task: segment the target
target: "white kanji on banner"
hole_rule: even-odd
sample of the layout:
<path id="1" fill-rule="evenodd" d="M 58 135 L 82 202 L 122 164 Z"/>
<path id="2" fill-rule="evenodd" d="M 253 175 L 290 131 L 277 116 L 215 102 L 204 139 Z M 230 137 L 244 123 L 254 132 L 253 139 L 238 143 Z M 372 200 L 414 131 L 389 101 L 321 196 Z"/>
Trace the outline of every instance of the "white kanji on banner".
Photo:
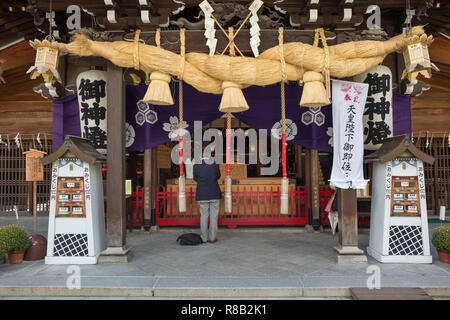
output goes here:
<path id="1" fill-rule="evenodd" d="M 343 189 L 364 189 L 368 181 L 364 179 L 363 170 L 364 143 L 363 139 L 363 113 L 368 91 L 368 84 L 359 83 L 336 80 L 333 80 L 332 89 L 333 138 L 333 166 L 330 181 L 330 185 Z"/>

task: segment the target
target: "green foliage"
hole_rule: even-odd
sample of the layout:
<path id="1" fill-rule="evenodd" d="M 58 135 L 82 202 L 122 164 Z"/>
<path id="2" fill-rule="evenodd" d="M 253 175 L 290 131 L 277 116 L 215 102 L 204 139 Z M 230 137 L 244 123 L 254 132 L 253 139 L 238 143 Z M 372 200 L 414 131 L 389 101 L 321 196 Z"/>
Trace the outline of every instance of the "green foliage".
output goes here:
<path id="1" fill-rule="evenodd" d="M 433 233 L 432 239 L 432 243 L 436 248 L 438 250 L 444 249 L 450 251 L 450 227 L 442 226 L 437 228 L 436 228 Z"/>
<path id="2" fill-rule="evenodd" d="M 5 231 L 6 227 L 0 227 L 0 260 L 3 258 L 8 251 L 8 247 L 6 237 L 6 233 Z"/>
<path id="3" fill-rule="evenodd" d="M 24 227 L 16 224 L 11 224 L 11 225 L 0 227 L 0 252 L 3 248 L 7 253 L 18 251 L 25 250 L 30 246 L 29 237 L 27 232 Z"/>

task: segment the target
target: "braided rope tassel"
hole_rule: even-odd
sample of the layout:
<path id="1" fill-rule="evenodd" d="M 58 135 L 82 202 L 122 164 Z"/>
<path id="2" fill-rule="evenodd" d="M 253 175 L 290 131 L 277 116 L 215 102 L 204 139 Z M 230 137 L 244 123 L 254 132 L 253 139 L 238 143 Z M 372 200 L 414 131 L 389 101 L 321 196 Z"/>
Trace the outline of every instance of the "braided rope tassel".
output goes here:
<path id="1" fill-rule="evenodd" d="M 281 111 L 282 133 L 282 164 L 283 176 L 281 180 L 280 206 L 280 214 L 288 214 L 288 191 L 289 183 L 287 178 L 286 153 L 286 135 L 285 112 L 285 83 L 287 82 L 286 67 L 284 58 L 283 41 L 283 29 L 284 28 L 280 27 L 278 41 L 279 39 L 279 52 L 281 65 L 281 69 L 282 79 L 280 84 L 281 90 Z"/>
<path id="2" fill-rule="evenodd" d="M 184 154 L 183 149 L 183 81 L 183 77 L 185 62 L 185 30 L 184 28 L 180 30 L 180 39 L 181 47 L 180 51 L 181 55 L 181 63 L 179 76 L 179 140 L 179 166 L 180 170 L 179 185 L 178 204 L 179 202 L 179 212 L 186 212 L 186 203 L 185 186 L 184 167 L 183 158 Z"/>

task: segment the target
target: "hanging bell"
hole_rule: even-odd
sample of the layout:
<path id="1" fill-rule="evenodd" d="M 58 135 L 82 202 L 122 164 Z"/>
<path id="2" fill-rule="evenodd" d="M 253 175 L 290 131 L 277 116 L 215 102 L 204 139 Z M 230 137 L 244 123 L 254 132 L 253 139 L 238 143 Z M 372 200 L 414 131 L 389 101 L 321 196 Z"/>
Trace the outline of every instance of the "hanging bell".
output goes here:
<path id="1" fill-rule="evenodd" d="M 171 76 L 168 74 L 156 71 L 151 73 L 150 78 L 150 83 L 143 99 L 144 102 L 155 105 L 173 105 L 174 103 L 169 86 L 171 80 Z"/>

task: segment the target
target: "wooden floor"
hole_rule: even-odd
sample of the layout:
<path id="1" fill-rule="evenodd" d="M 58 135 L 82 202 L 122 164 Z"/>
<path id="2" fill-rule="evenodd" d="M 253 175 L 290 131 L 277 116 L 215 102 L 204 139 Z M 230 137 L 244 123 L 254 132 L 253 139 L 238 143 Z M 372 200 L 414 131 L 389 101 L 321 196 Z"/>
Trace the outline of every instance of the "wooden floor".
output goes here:
<path id="1" fill-rule="evenodd" d="M 399 288 L 393 287 L 391 288 L 370 289 L 366 288 L 350 288 L 351 293 L 354 300 L 433 300 L 423 289 L 419 288 Z"/>

